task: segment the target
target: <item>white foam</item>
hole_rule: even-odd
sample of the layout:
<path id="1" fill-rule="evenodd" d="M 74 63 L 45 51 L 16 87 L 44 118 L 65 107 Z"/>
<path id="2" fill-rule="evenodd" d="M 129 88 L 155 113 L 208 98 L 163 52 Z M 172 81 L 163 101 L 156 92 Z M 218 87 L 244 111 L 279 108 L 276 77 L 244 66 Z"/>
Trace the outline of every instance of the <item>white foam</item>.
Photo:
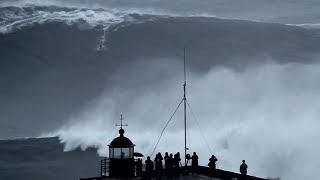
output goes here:
<path id="1" fill-rule="evenodd" d="M 24 27 L 32 25 L 37 23 L 41 24 L 49 22 L 64 22 L 69 25 L 77 24 L 81 19 L 84 23 L 78 26 L 81 28 L 91 28 L 95 27 L 99 25 L 104 27 L 105 30 L 112 25 L 126 21 L 133 23 L 139 23 L 147 21 L 154 20 L 155 17 L 151 16 L 159 16 L 163 18 L 168 17 L 208 17 L 212 18 L 217 16 L 206 13 L 192 13 L 187 15 L 185 14 L 174 13 L 165 11 L 160 11 L 154 8 L 102 8 L 98 6 L 94 6 L 89 8 L 85 7 L 77 6 L 66 6 L 69 8 L 64 8 L 63 4 L 58 3 L 49 1 L 47 2 L 37 3 L 35 2 L 31 5 L 23 1 L 20 6 L 10 4 L 2 4 L 3 7 L 11 6 L 15 8 L 19 8 L 19 13 L 11 10 L 7 10 L 3 13 L 4 17 L 1 17 L 5 20 L 0 24 L 0 33 L 9 33 L 14 30 L 18 30 Z M 132 18 L 131 14 L 144 15 L 152 15 L 144 20 L 137 20 Z M 38 10 L 40 9 L 35 7 L 42 7 L 42 9 L 46 6 L 46 10 Z M 87 22 L 87 26 L 83 24 Z"/>
<path id="2" fill-rule="evenodd" d="M 242 159 L 246 159 L 249 165 L 249 174 L 295 180 L 310 179 L 317 173 L 320 163 L 317 157 L 320 144 L 318 140 L 320 136 L 318 116 L 319 118 L 320 97 L 319 88 L 320 64 L 309 65 L 295 64 L 280 65 L 274 64 L 267 64 L 259 66 L 250 67 L 242 72 L 236 72 L 229 69 L 220 67 L 213 69 L 205 75 L 188 74 L 189 81 L 187 94 L 190 103 L 202 128 L 202 132 L 206 137 L 213 152 L 209 152 L 190 113 L 188 113 L 188 145 L 191 154 L 194 150 L 199 154 L 201 164 L 206 165 L 210 156 L 214 153 L 219 159 L 218 164 L 219 168 L 237 171 Z M 65 150 L 71 150 L 77 147 L 85 148 L 92 146 L 100 148 L 98 153 L 103 156 L 107 154 L 107 145 L 117 134 L 117 129 L 114 125 L 119 118 L 119 114 L 123 113 L 126 121 L 130 126 L 126 128 L 126 136 L 130 137 L 136 145 L 136 150 L 146 155 L 150 155 L 155 142 L 161 130 L 181 98 L 181 88 L 179 84 L 182 75 L 178 73 L 170 76 L 171 78 L 156 85 L 143 87 L 143 91 L 118 87 L 114 83 L 115 91 L 100 96 L 96 102 L 84 109 L 83 113 L 71 118 L 70 123 L 56 131 L 61 141 L 66 143 Z M 181 109 L 170 124 L 156 151 L 183 152 L 183 115 Z M 116 73 L 115 78 L 122 75 L 131 80 L 139 81 L 141 75 L 147 77 L 177 68 L 168 61 L 159 61 L 163 63 L 167 63 L 167 67 L 147 64 L 139 68 L 148 69 L 154 69 L 153 71 L 135 72 L 131 74 L 125 69 Z"/>
<path id="3" fill-rule="evenodd" d="M 286 25 L 292 26 L 296 26 L 303 27 L 307 29 L 319 29 L 320 27 L 320 23 L 304 23 L 300 24 L 288 24 Z"/>
<path id="4" fill-rule="evenodd" d="M 7 33 L 12 32 L 12 30 L 18 29 L 35 24 L 41 24 L 49 22 L 63 22 L 69 25 L 77 24 L 81 19 L 84 23 L 78 26 L 81 28 L 91 28 L 99 25 L 104 27 L 108 27 L 112 24 L 121 23 L 124 19 L 124 14 L 116 14 L 106 10 L 98 9 L 95 10 L 91 9 L 69 9 L 68 11 L 60 9 L 54 11 L 36 10 L 32 10 L 32 13 L 26 12 L 24 8 L 21 8 L 19 13 L 10 12 L 10 10 L 4 14 L 6 15 L 5 20 L 0 26 L 0 33 Z"/>

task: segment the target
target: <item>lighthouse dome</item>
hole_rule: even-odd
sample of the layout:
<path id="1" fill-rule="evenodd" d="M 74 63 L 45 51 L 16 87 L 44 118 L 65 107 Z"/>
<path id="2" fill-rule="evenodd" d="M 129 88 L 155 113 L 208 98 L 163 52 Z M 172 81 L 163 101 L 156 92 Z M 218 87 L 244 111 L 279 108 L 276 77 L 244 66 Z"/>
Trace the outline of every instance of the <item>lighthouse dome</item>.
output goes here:
<path id="1" fill-rule="evenodd" d="M 129 138 L 125 137 L 123 136 L 125 135 L 123 135 L 125 131 L 121 128 L 120 128 L 119 132 L 120 136 L 113 139 L 111 143 L 110 142 L 109 147 L 120 148 L 132 147 L 135 146 Z"/>

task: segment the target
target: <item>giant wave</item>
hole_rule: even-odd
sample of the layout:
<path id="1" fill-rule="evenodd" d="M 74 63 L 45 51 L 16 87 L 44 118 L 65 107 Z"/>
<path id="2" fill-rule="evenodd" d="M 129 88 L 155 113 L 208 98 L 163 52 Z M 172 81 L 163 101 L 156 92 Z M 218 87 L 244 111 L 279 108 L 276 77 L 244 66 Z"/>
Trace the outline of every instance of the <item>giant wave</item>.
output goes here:
<path id="1" fill-rule="evenodd" d="M 277 176 L 287 179 L 311 179 L 316 172 L 320 162 L 314 160 L 317 153 L 310 145 L 318 147 L 317 117 L 319 76 L 318 51 L 320 35 L 318 30 L 270 23 L 261 23 L 239 20 L 229 20 L 210 17 L 192 17 L 119 13 L 104 9 L 70 8 L 55 6 L 27 6 L 23 7 L 0 7 L 1 20 L 0 25 L 1 32 L 0 51 L 2 61 L 0 82 L 7 85 L 0 88 L 0 111 L 4 120 L 0 135 L 5 138 L 57 136 L 64 145 L 64 151 L 72 151 L 78 148 L 84 150 L 91 147 L 97 148 L 99 155 L 105 156 L 107 145 L 117 132 L 114 126 L 120 114 L 124 114 L 129 126 L 126 133 L 137 145 L 137 149 L 145 154 L 149 154 L 161 128 L 179 101 L 182 75 L 182 48 L 187 46 L 188 80 L 188 97 L 211 148 L 207 149 L 195 123 L 189 114 L 189 148 L 200 153 L 202 164 L 206 164 L 207 158 L 213 152 L 219 157 L 219 167 L 236 171 L 239 163 L 244 157 L 250 164 L 250 170 L 253 175 Z M 182 151 L 182 127 L 181 114 L 178 113 L 160 144 L 158 151 Z M 56 139 L 33 141 L 34 150 L 43 146 L 50 146 L 56 152 L 63 151 Z M 22 151 L 25 147 L 13 140 L 11 147 Z M 304 171 L 299 171 L 300 163 L 309 165 Z M 38 154 L 48 155 L 46 149 Z M 58 153 L 57 157 L 67 157 Z M 56 163 L 59 167 L 64 161 Z"/>

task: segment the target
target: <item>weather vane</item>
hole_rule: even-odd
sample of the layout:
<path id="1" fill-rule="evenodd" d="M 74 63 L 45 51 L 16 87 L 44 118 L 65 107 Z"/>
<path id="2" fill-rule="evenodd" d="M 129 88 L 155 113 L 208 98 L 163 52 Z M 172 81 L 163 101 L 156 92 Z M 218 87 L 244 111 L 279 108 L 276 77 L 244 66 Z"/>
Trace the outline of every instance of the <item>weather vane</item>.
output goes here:
<path id="1" fill-rule="evenodd" d="M 120 123 L 121 121 L 120 125 L 118 124 L 116 124 L 116 126 L 120 126 L 121 129 L 123 126 L 129 126 L 127 124 L 123 124 L 123 117 L 121 113 L 120 119 Z"/>

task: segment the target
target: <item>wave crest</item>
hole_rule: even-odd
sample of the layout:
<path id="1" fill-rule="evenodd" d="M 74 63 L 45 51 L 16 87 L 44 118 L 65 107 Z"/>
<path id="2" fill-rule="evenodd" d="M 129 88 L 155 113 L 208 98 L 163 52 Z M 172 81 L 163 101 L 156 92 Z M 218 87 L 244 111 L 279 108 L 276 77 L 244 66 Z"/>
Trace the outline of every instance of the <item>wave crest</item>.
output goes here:
<path id="1" fill-rule="evenodd" d="M 27 6 L 23 7 L 8 7 L 0 8 L 0 16 L 2 21 L 0 24 L 0 33 L 9 33 L 15 30 L 34 24 L 41 24 L 53 22 L 61 22 L 65 23 L 69 25 L 77 24 L 80 29 L 86 29 L 98 26 L 107 27 L 113 24 L 120 23 L 125 20 L 125 15 L 118 13 L 113 13 L 107 10 L 103 9 L 68 8 L 53 6 L 42 7 L 38 6 Z"/>

